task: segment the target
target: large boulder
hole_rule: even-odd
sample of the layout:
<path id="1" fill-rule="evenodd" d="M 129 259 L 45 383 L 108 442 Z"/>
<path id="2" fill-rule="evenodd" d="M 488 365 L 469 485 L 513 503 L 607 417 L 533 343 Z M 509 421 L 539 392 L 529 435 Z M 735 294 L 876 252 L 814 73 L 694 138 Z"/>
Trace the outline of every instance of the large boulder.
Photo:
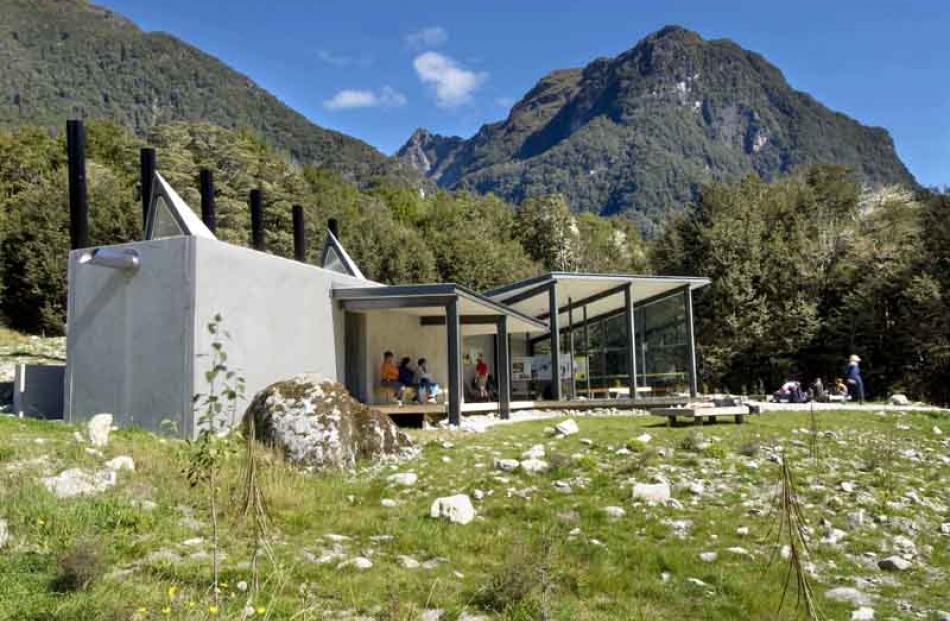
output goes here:
<path id="1" fill-rule="evenodd" d="M 270 385 L 255 396 L 244 416 L 245 425 L 253 421 L 257 439 L 282 449 L 290 460 L 311 469 L 350 468 L 363 459 L 376 461 L 399 456 L 412 446 L 410 439 L 384 414 L 365 405 L 352 398 L 344 387 L 338 383 L 313 374 L 304 374 Z"/>

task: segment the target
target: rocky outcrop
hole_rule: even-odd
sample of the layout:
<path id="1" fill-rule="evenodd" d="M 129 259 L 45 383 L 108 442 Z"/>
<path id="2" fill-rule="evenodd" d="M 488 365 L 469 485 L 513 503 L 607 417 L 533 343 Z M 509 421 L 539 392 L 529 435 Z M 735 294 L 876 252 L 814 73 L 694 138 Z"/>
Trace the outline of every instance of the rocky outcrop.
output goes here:
<path id="1" fill-rule="evenodd" d="M 246 426 L 252 422 L 258 439 L 281 449 L 291 461 L 309 469 L 352 468 L 361 460 L 381 460 L 402 455 L 411 447 L 411 442 L 385 414 L 372 409 L 352 398 L 344 387 L 338 383 L 315 375 L 301 375 L 270 385 L 255 396 L 244 416 Z"/>

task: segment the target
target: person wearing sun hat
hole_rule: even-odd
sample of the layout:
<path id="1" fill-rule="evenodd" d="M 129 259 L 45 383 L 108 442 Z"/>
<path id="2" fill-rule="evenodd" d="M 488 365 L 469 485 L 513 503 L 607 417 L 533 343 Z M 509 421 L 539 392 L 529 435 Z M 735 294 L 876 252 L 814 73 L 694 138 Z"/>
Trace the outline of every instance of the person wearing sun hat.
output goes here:
<path id="1" fill-rule="evenodd" d="M 852 398 L 858 400 L 862 405 L 864 401 L 864 385 L 860 370 L 860 365 L 861 359 L 857 354 L 852 354 L 849 358 L 849 363 L 845 374 L 845 378 Z"/>

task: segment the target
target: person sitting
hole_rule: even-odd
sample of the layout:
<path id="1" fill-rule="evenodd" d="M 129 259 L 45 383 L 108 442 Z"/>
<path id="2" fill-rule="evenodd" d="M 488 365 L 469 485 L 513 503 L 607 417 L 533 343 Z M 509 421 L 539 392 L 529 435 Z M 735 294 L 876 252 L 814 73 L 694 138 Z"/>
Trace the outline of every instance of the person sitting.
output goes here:
<path id="1" fill-rule="evenodd" d="M 484 400 L 489 400 L 488 385 L 489 369 L 483 358 L 482 354 L 479 354 L 477 358 L 475 369 L 475 379 L 478 390 L 478 398 Z"/>
<path id="2" fill-rule="evenodd" d="M 418 387 L 418 397 L 420 401 L 424 400 L 430 403 L 434 403 L 437 396 L 441 393 L 441 389 L 427 368 L 427 362 L 425 358 L 420 358 L 417 363 L 415 378 L 415 383 Z"/>
<path id="3" fill-rule="evenodd" d="M 398 382 L 403 385 L 404 389 L 415 387 L 415 372 L 411 366 L 411 357 L 403 357 L 400 362 L 397 372 L 398 372 Z M 414 399 L 418 401 L 418 394 L 417 392 Z"/>
<path id="4" fill-rule="evenodd" d="M 399 371 L 394 362 L 394 354 L 390 351 L 385 351 L 383 357 L 383 361 L 380 368 L 380 386 L 392 390 L 394 399 L 401 404 L 404 391 L 404 386 L 399 380 Z"/>

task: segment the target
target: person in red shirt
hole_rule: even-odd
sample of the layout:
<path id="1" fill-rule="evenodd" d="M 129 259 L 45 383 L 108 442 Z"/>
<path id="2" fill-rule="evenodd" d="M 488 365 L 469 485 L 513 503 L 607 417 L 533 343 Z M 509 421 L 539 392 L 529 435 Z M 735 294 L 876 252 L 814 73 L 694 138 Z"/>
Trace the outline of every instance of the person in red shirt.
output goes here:
<path id="1" fill-rule="evenodd" d="M 489 372 L 488 366 L 483 359 L 483 357 L 480 353 L 477 358 L 475 369 L 475 374 L 476 382 L 479 392 L 479 399 L 489 399 L 489 394 L 487 389 Z"/>

